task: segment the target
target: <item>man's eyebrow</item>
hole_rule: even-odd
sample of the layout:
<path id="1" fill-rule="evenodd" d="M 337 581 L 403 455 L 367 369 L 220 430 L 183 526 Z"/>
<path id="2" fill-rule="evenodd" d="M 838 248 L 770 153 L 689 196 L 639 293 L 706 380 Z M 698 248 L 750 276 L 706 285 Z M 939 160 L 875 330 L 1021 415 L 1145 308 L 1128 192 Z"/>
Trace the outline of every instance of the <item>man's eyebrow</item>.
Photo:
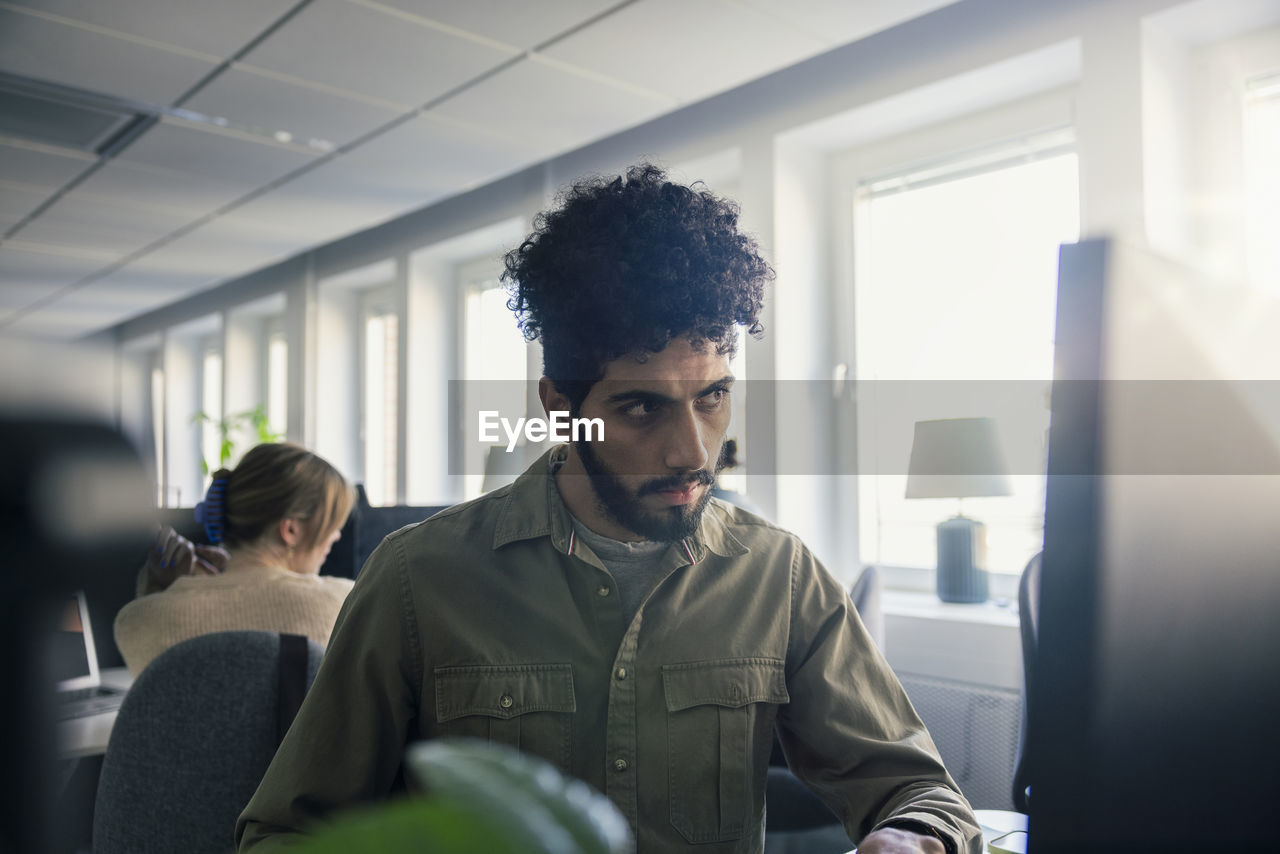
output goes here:
<path id="1" fill-rule="evenodd" d="M 631 389 L 612 394 L 606 397 L 603 402 L 606 406 L 621 403 L 641 402 L 666 404 L 673 403 L 676 399 L 655 392 L 637 389 Z"/>
<path id="2" fill-rule="evenodd" d="M 604 405 L 614 405 L 620 403 L 643 402 L 649 403 L 668 404 L 676 402 L 675 398 L 653 391 L 638 389 L 629 389 L 611 394 L 603 400 Z M 696 393 L 693 397 L 698 398 L 731 385 L 735 380 L 734 375 L 727 375 L 714 381 Z"/>
<path id="3" fill-rule="evenodd" d="M 697 393 L 696 397 L 701 397 L 712 392 L 723 389 L 731 385 L 735 382 L 735 377 L 731 374 L 723 377 L 709 384 L 708 386 Z"/>

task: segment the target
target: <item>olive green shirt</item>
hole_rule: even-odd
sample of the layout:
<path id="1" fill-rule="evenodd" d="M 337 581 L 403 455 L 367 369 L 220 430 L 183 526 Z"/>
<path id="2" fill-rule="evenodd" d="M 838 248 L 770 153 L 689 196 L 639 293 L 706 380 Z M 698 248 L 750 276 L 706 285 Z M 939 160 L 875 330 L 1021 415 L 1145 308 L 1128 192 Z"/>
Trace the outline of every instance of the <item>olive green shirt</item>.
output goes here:
<path id="1" fill-rule="evenodd" d="M 408 742 L 443 736 L 475 736 L 514 745 L 595 786 L 615 803 L 630 823 L 640 852 L 761 852 L 765 779 L 775 723 L 791 767 L 836 812 L 855 841 L 883 822 L 921 822 L 937 830 L 952 851 L 980 851 L 980 830 L 900 685 L 866 633 L 844 589 L 794 536 L 716 499 L 708 505 L 696 534 L 668 547 L 654 586 L 629 624 L 623 621 L 616 582 L 573 529 L 543 458 L 515 483 L 388 536 L 367 561 L 341 612 L 317 678 L 288 734 L 236 827 L 239 851 L 265 852 L 339 808 L 381 799 L 404 783 L 401 760 Z"/>

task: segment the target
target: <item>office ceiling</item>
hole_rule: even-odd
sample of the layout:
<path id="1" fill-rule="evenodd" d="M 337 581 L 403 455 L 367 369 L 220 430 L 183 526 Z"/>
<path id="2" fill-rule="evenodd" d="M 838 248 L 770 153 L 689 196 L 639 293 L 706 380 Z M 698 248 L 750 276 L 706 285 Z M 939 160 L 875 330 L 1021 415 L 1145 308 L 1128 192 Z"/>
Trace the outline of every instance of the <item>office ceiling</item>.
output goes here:
<path id="1" fill-rule="evenodd" d="M 312 248 L 481 185 L 944 5 L 947 0 L 296 0 L 0 0 L 0 332 L 66 339 L 82 337 Z"/>

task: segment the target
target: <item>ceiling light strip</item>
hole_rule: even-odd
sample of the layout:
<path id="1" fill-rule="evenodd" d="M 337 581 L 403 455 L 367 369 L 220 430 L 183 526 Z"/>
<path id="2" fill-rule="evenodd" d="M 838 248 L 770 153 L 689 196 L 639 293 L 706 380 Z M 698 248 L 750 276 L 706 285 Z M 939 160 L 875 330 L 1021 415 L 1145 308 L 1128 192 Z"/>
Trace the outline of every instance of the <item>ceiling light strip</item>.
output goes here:
<path id="1" fill-rule="evenodd" d="M 327 84 L 281 72 L 264 68 L 240 61 L 233 61 L 232 69 L 242 72 L 353 101 L 402 113 L 414 110 L 412 105 L 385 100 Z"/>
<path id="2" fill-rule="evenodd" d="M 616 78 L 609 75 L 531 51 L 529 57 L 530 61 L 570 74 L 650 99 L 674 106 L 680 103 L 679 99 L 670 95 Z"/>
<path id="3" fill-rule="evenodd" d="M 450 36 L 469 41 L 482 46 L 508 53 L 520 53 L 522 49 L 517 46 L 454 26 L 398 8 L 386 5 L 375 0 L 348 0 L 350 3 L 435 30 Z"/>

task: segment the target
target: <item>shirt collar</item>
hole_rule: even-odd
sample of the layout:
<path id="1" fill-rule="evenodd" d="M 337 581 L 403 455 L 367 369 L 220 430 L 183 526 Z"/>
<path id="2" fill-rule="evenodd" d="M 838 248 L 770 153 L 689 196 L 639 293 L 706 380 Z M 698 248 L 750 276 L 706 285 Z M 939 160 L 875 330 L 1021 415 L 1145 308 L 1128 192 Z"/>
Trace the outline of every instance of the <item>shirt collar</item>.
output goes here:
<path id="1" fill-rule="evenodd" d="M 556 445 L 541 456 L 506 490 L 506 494 L 493 496 L 501 503 L 492 546 L 495 550 L 513 542 L 547 536 L 558 551 L 568 554 L 572 527 L 571 517 L 552 481 L 552 464 L 563 461 L 568 451 L 567 445 Z M 688 553 L 694 562 L 702 560 L 708 551 L 722 557 L 731 557 L 747 554 L 749 550 L 732 534 L 727 525 L 729 512 L 713 498 L 704 512 L 697 531 L 686 539 Z"/>

